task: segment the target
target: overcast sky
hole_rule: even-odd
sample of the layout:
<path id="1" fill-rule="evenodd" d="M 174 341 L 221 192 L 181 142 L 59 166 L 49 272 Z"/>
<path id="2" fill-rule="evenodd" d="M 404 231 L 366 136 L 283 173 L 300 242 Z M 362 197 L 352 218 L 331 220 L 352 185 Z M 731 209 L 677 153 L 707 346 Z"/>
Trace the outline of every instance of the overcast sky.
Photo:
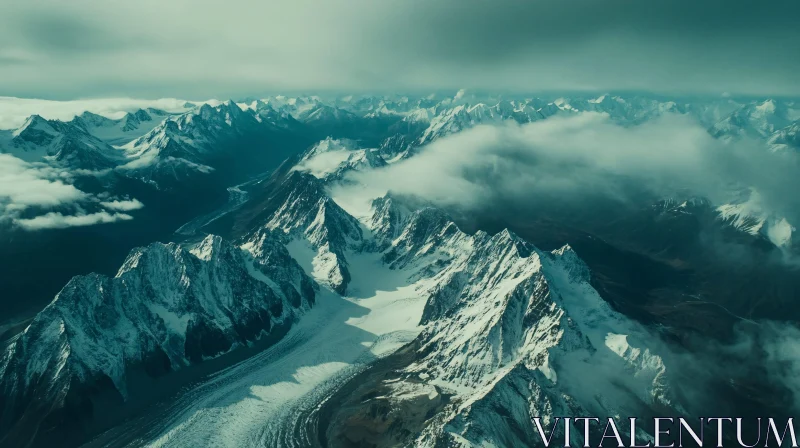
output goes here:
<path id="1" fill-rule="evenodd" d="M 784 0 L 307 0 L 246 1 L 150 0 L 126 1 L 38 0 L 5 2 L 0 19 L 0 95 L 60 99 L 112 96 L 141 97 L 220 98 L 293 91 L 407 91 L 468 88 L 530 92 L 560 90 L 646 90 L 663 93 L 800 95 L 800 25 L 800 1 Z"/>

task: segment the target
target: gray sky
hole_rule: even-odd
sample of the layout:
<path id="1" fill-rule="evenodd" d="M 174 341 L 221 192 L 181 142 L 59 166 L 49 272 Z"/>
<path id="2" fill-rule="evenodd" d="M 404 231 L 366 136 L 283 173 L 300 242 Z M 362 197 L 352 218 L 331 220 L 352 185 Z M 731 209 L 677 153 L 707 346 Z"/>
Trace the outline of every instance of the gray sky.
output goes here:
<path id="1" fill-rule="evenodd" d="M 800 58 L 796 56 L 800 43 L 800 1 L 790 0 L 382 0 L 168 1 L 141 0 L 131 1 L 38 0 L 5 2 L 0 20 L 0 95 L 62 99 L 106 96 L 208 98 L 302 90 L 393 91 L 470 88 L 525 91 L 570 90 L 646 90 L 664 93 L 723 93 L 765 95 L 800 95 Z"/>

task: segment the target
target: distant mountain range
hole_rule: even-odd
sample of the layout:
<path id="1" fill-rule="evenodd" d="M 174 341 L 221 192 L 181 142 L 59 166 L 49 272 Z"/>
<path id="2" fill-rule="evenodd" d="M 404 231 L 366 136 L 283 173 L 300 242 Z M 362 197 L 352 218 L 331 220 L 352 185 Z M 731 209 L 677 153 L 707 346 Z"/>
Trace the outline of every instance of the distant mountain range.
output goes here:
<path id="1" fill-rule="evenodd" d="M 394 151 L 406 150 L 473 126 L 511 120 L 521 123 L 542 120 L 552 116 L 591 112 L 605 113 L 621 124 L 634 125 L 668 113 L 687 114 L 706 126 L 715 137 L 726 138 L 752 137 L 767 140 L 773 149 L 798 148 L 793 139 L 800 119 L 800 107 L 792 101 L 769 100 L 739 103 L 726 99 L 692 102 L 665 101 L 646 98 L 603 95 L 596 98 L 560 98 L 550 102 L 536 98 L 467 100 L 398 97 L 394 98 L 371 97 L 324 100 L 314 96 L 290 98 L 280 96 L 261 99 L 246 103 L 225 102 L 214 106 L 203 104 L 183 113 L 174 114 L 151 108 L 131 112 L 116 121 L 87 111 L 68 122 L 31 116 L 20 128 L 3 132 L 0 150 L 28 160 L 48 159 L 72 168 L 100 170 L 115 166 L 142 176 L 135 169 L 147 166 L 170 165 L 183 167 L 180 171 L 208 172 L 207 162 L 227 150 L 227 146 L 237 139 L 263 137 L 270 133 L 314 134 L 320 137 L 349 138 L 378 147 L 390 146 L 402 138 L 406 142 Z"/>

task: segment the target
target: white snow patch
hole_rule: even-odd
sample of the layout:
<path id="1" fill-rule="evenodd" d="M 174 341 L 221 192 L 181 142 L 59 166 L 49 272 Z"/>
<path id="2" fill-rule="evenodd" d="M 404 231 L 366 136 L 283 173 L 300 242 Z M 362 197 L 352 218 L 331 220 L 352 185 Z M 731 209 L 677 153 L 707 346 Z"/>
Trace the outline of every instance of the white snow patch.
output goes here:
<path id="1" fill-rule="evenodd" d="M 187 313 L 187 314 L 180 316 L 173 312 L 168 310 L 167 308 L 159 304 L 151 304 L 149 308 L 159 317 L 161 318 L 167 328 L 172 330 L 175 333 L 181 335 L 185 335 L 189 320 L 191 319 L 192 315 Z"/>
<path id="2" fill-rule="evenodd" d="M 605 345 L 615 353 L 619 355 L 620 357 L 624 356 L 625 352 L 630 348 L 627 342 L 627 335 L 608 333 L 605 339 Z"/>

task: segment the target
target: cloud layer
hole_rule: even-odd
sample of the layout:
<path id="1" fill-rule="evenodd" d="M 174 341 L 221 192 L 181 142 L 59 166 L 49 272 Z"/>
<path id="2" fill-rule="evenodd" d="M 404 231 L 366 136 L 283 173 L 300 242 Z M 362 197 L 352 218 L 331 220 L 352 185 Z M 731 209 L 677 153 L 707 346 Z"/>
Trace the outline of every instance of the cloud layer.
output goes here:
<path id="1" fill-rule="evenodd" d="M 283 0 L 259 3 L 239 0 L 223 3 L 200 0 L 109 2 L 47 0 L 10 3 L 0 18 L 0 75 L 6 95 L 55 98 L 118 95 L 144 97 L 178 96 L 195 98 L 222 97 L 308 89 L 386 90 L 479 88 L 536 91 L 557 89 L 614 90 L 644 89 L 654 91 L 800 95 L 800 60 L 789 51 L 800 43 L 799 3 L 791 0 L 760 2 L 745 0 L 655 0 L 650 2 L 573 0 L 564 1 L 396 0 Z"/>
<path id="2" fill-rule="evenodd" d="M 790 153 L 772 154 L 753 142 L 727 144 L 715 139 L 701 126 L 685 116 L 666 116 L 636 127 L 625 127 L 615 124 L 604 114 L 586 113 L 575 116 L 554 118 L 524 125 L 510 123 L 497 126 L 480 126 L 439 140 L 423 148 L 419 155 L 386 168 L 351 175 L 351 179 L 374 190 L 373 197 L 389 191 L 423 197 L 438 205 L 480 210 L 492 204 L 508 204 L 512 209 L 534 211 L 542 204 L 576 205 L 593 198 L 636 204 L 641 198 L 652 199 L 680 196 L 703 196 L 720 205 L 737 198 L 742 189 L 752 187 L 758 191 L 763 210 L 787 217 L 792 222 L 798 222 L 799 199 L 792 192 L 800 188 L 797 156 Z"/>
<path id="3" fill-rule="evenodd" d="M 44 215 L 28 219 L 18 219 L 14 222 L 22 228 L 26 230 L 32 230 L 55 229 L 71 227 L 86 226 L 104 223 L 109 223 L 124 220 L 130 220 L 134 218 L 128 214 L 117 213 L 111 214 L 104 211 L 82 215 L 66 215 L 56 212 L 50 212 Z"/>
<path id="4" fill-rule="evenodd" d="M 43 166 L 36 167 L 33 165 L 7 154 L 0 154 L 0 210 L 21 210 L 32 206 L 51 207 L 86 199 L 86 194 L 71 185 L 66 184 L 59 178 L 61 174 L 55 169 Z"/>
<path id="5" fill-rule="evenodd" d="M 36 230 L 82 226 L 134 219 L 126 213 L 144 207 L 143 203 L 135 199 L 124 199 L 101 197 L 83 192 L 70 183 L 71 177 L 67 172 L 44 164 L 29 163 L 7 154 L 0 154 L 0 225 L 10 225 L 26 230 Z M 96 211 L 87 212 L 87 207 Z"/>

